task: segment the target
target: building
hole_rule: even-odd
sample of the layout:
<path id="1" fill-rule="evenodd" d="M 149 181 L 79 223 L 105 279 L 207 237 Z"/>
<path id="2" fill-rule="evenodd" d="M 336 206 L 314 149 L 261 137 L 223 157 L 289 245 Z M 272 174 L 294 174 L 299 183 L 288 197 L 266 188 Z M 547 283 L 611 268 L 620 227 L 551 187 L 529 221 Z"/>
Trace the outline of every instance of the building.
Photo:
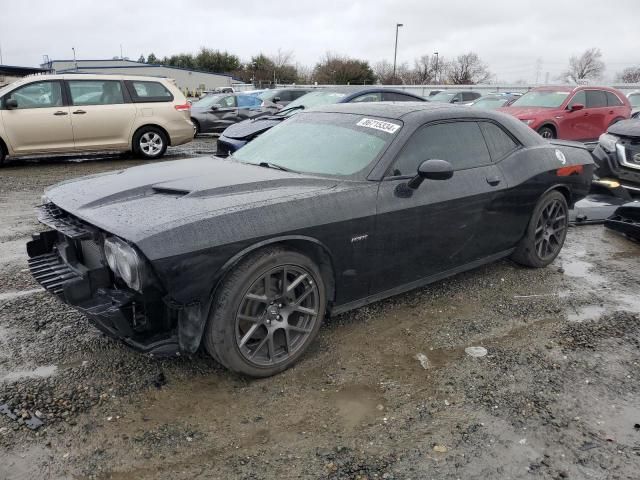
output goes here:
<path id="1" fill-rule="evenodd" d="M 133 75 L 154 76 L 174 79 L 181 90 L 187 94 L 192 94 L 227 86 L 242 85 L 242 82 L 227 74 L 220 74 L 163 65 L 149 64 L 123 59 L 113 59 L 111 60 L 51 60 L 41 65 L 41 67 L 51 70 L 58 74 L 79 73 Z"/>
<path id="2" fill-rule="evenodd" d="M 29 75 L 38 74 L 48 73 L 50 71 L 45 68 L 41 68 L 25 67 L 4 65 L 0 65 L 0 87 L 13 82 L 21 78 Z"/>

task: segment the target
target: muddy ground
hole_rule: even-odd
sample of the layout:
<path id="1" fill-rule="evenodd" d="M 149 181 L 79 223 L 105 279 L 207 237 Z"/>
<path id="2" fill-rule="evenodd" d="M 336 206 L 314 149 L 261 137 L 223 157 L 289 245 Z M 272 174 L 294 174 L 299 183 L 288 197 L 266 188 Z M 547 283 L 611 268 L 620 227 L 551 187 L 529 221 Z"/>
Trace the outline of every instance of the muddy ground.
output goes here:
<path id="1" fill-rule="evenodd" d="M 145 357 L 98 333 L 83 317 L 38 288 L 26 269 L 25 241 L 38 226 L 33 211 L 45 186 L 72 177 L 139 164 L 138 160 L 106 155 L 83 161 L 12 162 L 0 171 L 0 399 L 26 418 L 17 421 L 0 414 L 0 479 L 473 479 L 565 478 L 582 479 L 637 479 L 640 475 L 640 260 L 640 246 L 599 226 L 572 228 L 561 256 L 547 269 L 531 270 L 503 261 L 327 321 L 314 346 L 296 367 L 269 380 L 249 380 L 230 374 L 204 355 L 162 361 Z M 188 147 L 171 151 L 168 158 L 205 154 L 213 150 L 213 139 L 202 139 Z M 22 423 L 37 412 L 45 424 L 34 433 Z M 485 346 L 488 355 L 474 358 L 464 352 L 468 346 Z"/>

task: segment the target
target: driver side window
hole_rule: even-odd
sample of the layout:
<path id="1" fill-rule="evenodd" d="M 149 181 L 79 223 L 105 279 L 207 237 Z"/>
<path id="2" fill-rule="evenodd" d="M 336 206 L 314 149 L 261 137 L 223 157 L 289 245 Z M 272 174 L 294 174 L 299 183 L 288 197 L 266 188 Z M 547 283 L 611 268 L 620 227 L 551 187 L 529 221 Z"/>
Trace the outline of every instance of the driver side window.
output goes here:
<path id="1" fill-rule="evenodd" d="M 222 108 L 232 108 L 236 106 L 235 96 L 227 96 L 222 98 L 216 103 Z"/>
<path id="2" fill-rule="evenodd" d="M 63 104 L 61 86 L 60 82 L 56 81 L 47 81 L 43 82 L 32 83 L 21 87 L 15 90 L 4 97 L 4 102 L 11 99 L 16 100 L 17 104 L 17 109 L 23 109 L 44 108 L 62 106 Z"/>
<path id="3" fill-rule="evenodd" d="M 574 106 L 572 105 L 578 104 L 582 104 L 580 105 L 586 106 L 586 98 L 585 91 L 583 90 L 578 92 L 577 92 L 567 105 L 569 109 L 570 108 Z"/>
<path id="4" fill-rule="evenodd" d="M 424 126 L 415 132 L 401 151 L 390 171 L 390 176 L 414 176 L 420 164 L 426 160 L 435 159 L 444 160 L 450 162 L 455 170 L 461 170 L 491 164 L 491 159 L 483 135 L 477 123 L 472 121 L 456 121 Z"/>

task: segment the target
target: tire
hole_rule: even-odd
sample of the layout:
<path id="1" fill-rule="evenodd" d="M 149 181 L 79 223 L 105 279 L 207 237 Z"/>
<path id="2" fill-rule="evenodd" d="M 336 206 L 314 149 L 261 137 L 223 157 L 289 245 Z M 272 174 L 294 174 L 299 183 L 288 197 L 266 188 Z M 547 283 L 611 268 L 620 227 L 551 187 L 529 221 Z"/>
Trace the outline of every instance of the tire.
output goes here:
<path id="1" fill-rule="evenodd" d="M 207 352 L 224 366 L 237 373 L 258 378 L 271 376 L 281 372 L 296 363 L 316 337 L 326 311 L 326 289 L 319 269 L 315 263 L 305 255 L 279 247 L 268 247 L 250 255 L 239 263 L 224 280 L 215 297 L 202 342 Z M 282 278 L 288 279 L 284 287 Z M 264 287 L 269 283 L 269 291 Z"/>
<path id="2" fill-rule="evenodd" d="M 525 234 L 512 255 L 513 260 L 522 265 L 535 268 L 545 267 L 554 261 L 561 250 L 565 240 L 568 226 L 568 207 L 566 198 L 561 192 L 554 190 L 544 195 L 537 204 L 529 223 Z"/>
<path id="3" fill-rule="evenodd" d="M 1 168 L 4 164 L 6 157 L 6 153 L 3 146 L 1 142 L 0 143 L 0 166 Z"/>
<path id="4" fill-rule="evenodd" d="M 158 159 L 164 155 L 168 146 L 168 140 L 166 135 L 160 128 L 148 126 L 150 127 L 141 127 L 134 135 L 132 144 L 134 153 L 143 158 L 149 160 Z"/>
<path id="5" fill-rule="evenodd" d="M 202 133 L 201 131 L 201 127 L 198 121 L 192 118 L 191 120 L 195 128 L 195 135 L 198 135 Z"/>
<path id="6" fill-rule="evenodd" d="M 547 126 L 544 126 L 539 129 L 538 130 L 538 134 L 544 138 L 550 140 L 550 139 L 554 139 L 556 138 L 556 134 L 555 130 L 551 127 Z"/>

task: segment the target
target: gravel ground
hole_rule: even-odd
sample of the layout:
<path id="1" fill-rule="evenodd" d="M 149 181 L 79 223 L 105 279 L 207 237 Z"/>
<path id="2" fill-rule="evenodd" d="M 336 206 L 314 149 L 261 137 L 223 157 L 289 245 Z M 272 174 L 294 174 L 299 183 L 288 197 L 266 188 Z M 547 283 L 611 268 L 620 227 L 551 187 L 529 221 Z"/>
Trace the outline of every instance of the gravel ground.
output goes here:
<path id="1" fill-rule="evenodd" d="M 72 177 L 143 163 L 117 155 L 98 155 L 85 162 L 71 156 L 45 161 L 14 161 L 0 171 L 0 337 L 0 401 L 19 413 L 17 421 L 0 414 L 0 478 L 173 479 L 517 479 L 522 478 L 637 479 L 640 468 L 640 302 L 639 245 L 597 226 L 571 228 L 565 249 L 553 265 L 543 270 L 523 269 L 506 260 L 329 320 L 314 346 L 296 367 L 271 379 L 249 380 L 230 374 L 204 355 L 162 361 L 143 356 L 98 333 L 80 314 L 41 291 L 26 271 L 25 240 L 39 228 L 32 210 L 45 186 Z M 168 159 L 211 153 L 216 147 L 211 137 L 169 151 Z M 484 346 L 488 355 L 474 358 L 464 351 L 468 346 Z M 45 424 L 34 432 L 23 423 L 36 414 Z"/>

